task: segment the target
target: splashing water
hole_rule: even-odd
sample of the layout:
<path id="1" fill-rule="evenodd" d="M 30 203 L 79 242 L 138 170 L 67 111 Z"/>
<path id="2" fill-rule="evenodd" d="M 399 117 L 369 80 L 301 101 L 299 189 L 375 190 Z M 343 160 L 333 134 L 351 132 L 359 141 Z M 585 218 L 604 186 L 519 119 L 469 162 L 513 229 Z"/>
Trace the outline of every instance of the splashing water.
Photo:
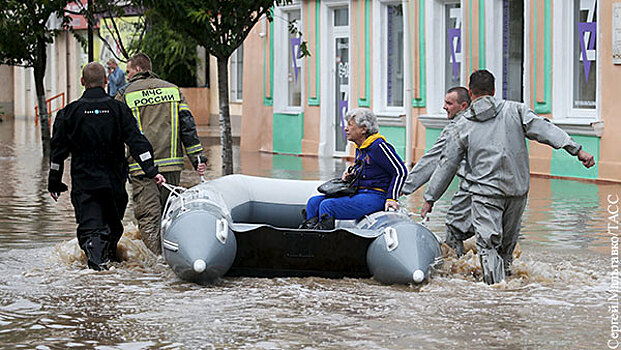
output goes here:
<path id="1" fill-rule="evenodd" d="M 621 193 L 620 184 L 598 184 L 565 180 L 533 178 L 513 267 L 507 281 L 491 286 L 481 282 L 479 262 L 473 242 L 466 242 L 467 254 L 459 259 L 444 247 L 445 264 L 432 275 L 430 282 L 419 286 L 385 286 L 371 279 L 277 278 L 225 278 L 210 287 L 180 281 L 160 256 L 155 258 L 138 238 L 137 229 L 129 224 L 117 250 L 122 263 L 113 263 L 110 271 L 97 272 L 86 268 L 85 258 L 75 239 L 75 223 L 69 195 L 52 202 L 47 191 L 47 163 L 40 158 L 40 135 L 29 119 L 0 123 L 0 173 L 5 176 L 0 198 L 0 348 L 190 349 L 219 348 L 244 349 L 336 349 L 353 348 L 376 349 L 432 349 L 453 348 L 476 349 L 603 349 L 610 334 L 611 259 L 610 238 L 606 233 L 608 196 Z M 236 173 L 269 177 L 318 180 L 338 176 L 346 166 L 342 160 L 325 157 L 317 159 L 236 151 Z M 429 228 L 436 233 L 444 232 L 444 218 L 456 185 L 436 204 Z M 210 144 L 204 143 L 207 157 L 213 161 L 206 177 L 220 177 L 220 145 L 217 139 Z M 423 201 L 423 189 L 404 199 L 409 208 L 419 209 Z M 182 180 L 187 188 L 200 180 L 194 171 L 184 170 Z M 131 205 L 125 215 L 132 218 Z M 67 168 L 65 183 L 70 181 Z"/>
<path id="2" fill-rule="evenodd" d="M 551 286 L 558 285 L 566 285 L 578 283 L 589 285 L 594 285 L 599 282 L 596 271 L 575 266 L 569 261 L 564 261 L 554 264 L 526 259 L 519 259 L 522 255 L 522 250 L 518 242 L 513 253 L 513 262 L 511 268 L 512 273 L 504 282 L 494 285 L 493 288 L 506 289 L 519 288 L 534 283 Z M 482 282 L 482 271 L 479 258 L 476 249 L 475 238 L 464 241 L 465 254 L 457 259 L 456 252 L 446 244 L 442 244 L 443 265 L 435 271 L 436 275 L 450 279 L 463 279 L 475 282 Z"/>
<path id="3" fill-rule="evenodd" d="M 123 234 L 117 246 L 117 257 L 122 261 L 119 263 L 111 263 L 111 266 L 117 268 L 121 267 L 129 270 L 144 271 L 150 268 L 152 269 L 158 261 L 158 257 L 150 251 L 139 237 L 139 230 L 131 223 L 126 226 Z M 86 261 L 86 255 L 79 245 L 76 237 L 70 240 L 55 244 L 54 252 L 61 263 L 73 267 L 87 268 Z"/>

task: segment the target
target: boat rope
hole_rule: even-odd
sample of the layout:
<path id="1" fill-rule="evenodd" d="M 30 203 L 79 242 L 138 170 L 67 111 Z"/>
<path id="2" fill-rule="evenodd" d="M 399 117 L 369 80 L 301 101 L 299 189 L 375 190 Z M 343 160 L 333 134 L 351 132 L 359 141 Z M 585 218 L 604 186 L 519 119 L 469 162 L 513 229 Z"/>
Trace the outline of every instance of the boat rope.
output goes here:
<path id="1" fill-rule="evenodd" d="M 430 220 L 431 213 L 428 213 L 425 218 L 418 222 L 422 225 L 426 227 Z M 419 215 L 415 213 L 405 210 L 406 215 L 411 218 L 415 220 L 415 218 Z"/>
<path id="2" fill-rule="evenodd" d="M 164 208 L 163 213 L 167 213 L 169 207 L 171 202 L 172 196 L 173 195 L 177 197 L 181 200 L 181 207 L 184 212 L 185 210 L 185 203 L 182 195 L 180 195 L 186 191 L 184 187 L 172 185 L 167 183 L 163 183 L 162 186 L 170 191 L 171 196 L 169 196 L 166 202 L 166 204 Z"/>
<path id="3" fill-rule="evenodd" d="M 420 224 L 426 227 L 430 220 L 429 215 L 428 213 L 427 216 L 420 221 Z"/>
<path id="4" fill-rule="evenodd" d="M 169 190 L 171 193 L 178 197 L 180 197 L 182 193 L 186 191 L 186 190 L 184 187 L 172 185 L 167 183 L 163 183 L 162 186 Z"/>

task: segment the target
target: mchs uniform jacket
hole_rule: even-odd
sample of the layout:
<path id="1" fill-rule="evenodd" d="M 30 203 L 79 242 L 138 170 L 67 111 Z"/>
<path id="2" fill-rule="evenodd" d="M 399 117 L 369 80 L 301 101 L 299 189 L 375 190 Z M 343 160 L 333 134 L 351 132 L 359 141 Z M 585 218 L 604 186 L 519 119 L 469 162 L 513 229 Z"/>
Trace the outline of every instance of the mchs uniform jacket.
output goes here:
<path id="1" fill-rule="evenodd" d="M 184 164 L 183 147 L 192 164 L 196 168 L 203 149 L 198 138 L 194 119 L 183 95 L 177 86 L 173 84 L 158 78 L 156 74 L 150 71 L 143 71 L 135 74 L 127 85 L 120 89 L 116 99 L 127 104 L 131 110 L 140 130 L 152 144 L 155 151 L 155 162 L 161 173 L 177 171 L 181 171 Z M 142 171 L 136 159 L 132 155 L 129 159 L 131 175 L 141 175 Z M 206 159 L 201 159 L 202 163 Z"/>

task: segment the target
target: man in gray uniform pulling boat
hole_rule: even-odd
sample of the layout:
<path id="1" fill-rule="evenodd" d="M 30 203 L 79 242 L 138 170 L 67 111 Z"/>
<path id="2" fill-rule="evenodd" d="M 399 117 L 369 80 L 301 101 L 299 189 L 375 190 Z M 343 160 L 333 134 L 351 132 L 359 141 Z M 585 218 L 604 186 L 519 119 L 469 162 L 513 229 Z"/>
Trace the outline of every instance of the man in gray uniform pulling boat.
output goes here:
<path id="1" fill-rule="evenodd" d="M 403 195 L 409 195 L 417 190 L 429 181 L 438 164 L 449 134 L 453 133 L 456 122 L 463 116 L 463 112 L 469 107 L 471 101 L 467 88 L 459 86 L 450 88 L 445 95 L 445 102 L 443 108 L 447 113 L 448 123 L 443 129 L 432 147 L 418 160 L 413 168 L 409 173 L 402 191 Z M 474 235 L 471 226 L 470 210 L 471 206 L 470 195 L 467 189 L 467 182 L 464 178 L 463 161 L 457 172 L 460 182 L 459 189 L 453 196 L 450 208 L 445 218 L 446 230 L 445 243 L 456 251 L 457 255 L 461 256 L 465 253 L 463 241 Z"/>
<path id="2" fill-rule="evenodd" d="M 464 168 L 472 203 L 471 211 L 473 228 L 476 235 L 476 244 L 483 272 L 483 280 L 489 285 L 505 280 L 505 269 L 509 269 L 512 262 L 512 255 L 518 236 L 521 219 L 526 203 L 530 177 L 529 164 L 529 155 L 525 137 L 551 146 L 556 149 L 562 148 L 570 154 L 577 157 L 585 167 L 590 168 L 595 164 L 593 156 L 588 153 L 565 132 L 553 124 L 548 119 L 538 116 L 523 103 L 493 99 L 495 77 L 486 70 L 478 70 L 471 74 L 469 84 L 469 91 L 473 101 L 460 120 L 456 122 L 453 133 L 448 138 L 439 164 L 430 181 L 424 196 L 425 202 L 421 210 L 421 216 L 425 217 L 431 211 L 434 204 L 446 190 L 457 170 L 463 158 L 467 162 Z"/>

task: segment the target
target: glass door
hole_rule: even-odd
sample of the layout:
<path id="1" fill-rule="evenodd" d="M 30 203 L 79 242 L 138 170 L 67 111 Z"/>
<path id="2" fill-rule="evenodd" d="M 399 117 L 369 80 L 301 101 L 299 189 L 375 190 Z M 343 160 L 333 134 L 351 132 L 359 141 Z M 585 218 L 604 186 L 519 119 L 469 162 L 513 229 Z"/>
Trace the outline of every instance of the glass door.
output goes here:
<path id="1" fill-rule="evenodd" d="M 335 67 L 336 65 L 334 81 L 335 79 L 335 103 L 336 109 L 335 118 L 336 116 L 335 125 L 335 151 L 340 152 L 345 152 L 347 144 L 347 140 L 345 132 L 346 121 L 345 120 L 345 116 L 348 110 L 349 102 L 349 38 L 345 37 L 339 37 L 335 39 Z"/>
<path id="2" fill-rule="evenodd" d="M 334 154 L 341 154 L 346 151 L 347 141 L 345 130 L 346 123 L 345 116 L 349 108 L 350 90 L 350 56 L 349 21 L 349 12 L 347 7 L 339 7 L 332 10 L 331 50 L 330 58 L 331 56 L 332 91 L 329 104 L 333 105 L 329 108 L 330 113 L 334 113 L 332 120 L 334 136 Z"/>

